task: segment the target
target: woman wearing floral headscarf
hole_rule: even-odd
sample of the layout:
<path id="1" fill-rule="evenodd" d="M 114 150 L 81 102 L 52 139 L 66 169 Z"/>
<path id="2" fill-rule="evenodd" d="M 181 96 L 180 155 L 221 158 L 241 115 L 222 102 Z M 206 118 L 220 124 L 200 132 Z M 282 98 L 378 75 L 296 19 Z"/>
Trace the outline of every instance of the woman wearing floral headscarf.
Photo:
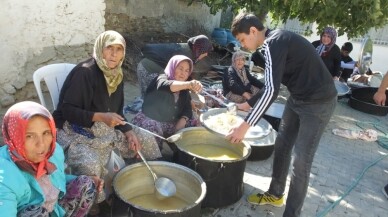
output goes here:
<path id="1" fill-rule="evenodd" d="M 166 66 L 171 57 L 175 55 L 184 55 L 188 57 L 193 61 L 194 65 L 193 71 L 206 72 L 211 69 L 211 63 L 202 60 L 207 56 L 209 52 L 213 50 L 212 44 L 208 37 L 204 35 L 197 35 L 199 36 L 192 37 L 188 39 L 187 43 L 177 43 L 147 44 L 142 48 L 142 52 L 143 58 L 139 63 L 137 67 L 137 76 L 139 81 L 141 94 L 143 97 L 145 93 L 148 86 L 153 79 L 163 72 L 163 70 Z"/>
<path id="2" fill-rule="evenodd" d="M 223 88 L 224 96 L 229 100 L 236 103 L 243 103 L 250 99 L 252 95 L 256 94 L 264 85 L 263 83 L 259 81 L 256 77 L 252 76 L 245 68 L 245 54 L 239 51 L 238 51 L 233 54 L 232 59 L 232 64 L 229 68 L 227 73 L 224 75 L 223 82 Z"/>
<path id="3" fill-rule="evenodd" d="M 4 140 L 6 144 L 0 148 L 0 165 L 1 169 L 0 182 L 0 212 L 2 216 L 23 216 L 27 217 L 64 216 L 86 216 L 94 200 L 97 191 L 102 191 L 103 181 L 97 177 L 77 176 L 65 175 L 64 169 L 64 154 L 61 146 L 57 145 L 55 140 L 56 134 L 55 124 L 53 118 L 47 109 L 38 103 L 26 101 L 15 104 L 9 108 L 4 117 L 2 128 Z"/>
<path id="4" fill-rule="evenodd" d="M 135 116 L 132 121 L 136 125 L 149 130 L 163 136 L 167 137 L 186 126 L 191 126 L 190 120 L 192 116 L 191 97 L 189 91 L 190 90 L 197 92 L 201 91 L 202 85 L 198 80 L 191 80 L 190 76 L 193 70 L 193 63 L 191 59 L 183 55 L 174 55 L 169 61 L 164 71 L 164 74 L 161 74 L 152 80 L 146 91 L 142 108 L 142 111 Z M 163 140 L 157 139 L 157 140 L 161 149 Z"/>
<path id="5" fill-rule="evenodd" d="M 155 159 L 162 156 L 156 143 L 141 147 L 139 140 L 140 132 L 128 125 L 123 114 L 124 94 L 123 85 L 123 73 L 121 68 L 125 55 L 125 40 L 120 34 L 114 31 L 106 31 L 98 36 L 95 42 L 94 48 L 93 57 L 78 64 L 70 73 L 66 79 L 60 93 L 59 102 L 56 110 L 53 115 L 58 129 L 58 143 L 62 145 L 67 151 L 67 164 L 71 167 L 74 174 L 80 174 L 95 175 L 103 178 L 108 172 L 105 168 L 111 153 L 113 149 L 119 150 L 123 158 L 133 158 L 137 154 L 137 150 L 142 149 L 144 156 L 148 159 Z M 105 199 L 104 195 L 100 194 L 98 200 L 100 202 Z"/>
<path id="6" fill-rule="evenodd" d="M 340 69 L 341 65 L 341 53 L 339 47 L 334 43 L 336 43 L 337 33 L 335 29 L 331 27 L 326 27 L 323 31 L 320 36 L 320 40 L 319 40 L 312 42 L 312 44 L 316 49 L 318 53 L 321 57 L 327 68 L 331 74 L 334 80 L 339 80 L 341 73 Z"/>

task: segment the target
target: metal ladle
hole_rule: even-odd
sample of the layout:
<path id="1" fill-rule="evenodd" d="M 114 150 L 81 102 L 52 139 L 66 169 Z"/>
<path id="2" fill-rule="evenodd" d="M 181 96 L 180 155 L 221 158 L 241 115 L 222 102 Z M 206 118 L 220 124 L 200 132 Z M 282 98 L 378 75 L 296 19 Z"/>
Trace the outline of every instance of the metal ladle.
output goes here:
<path id="1" fill-rule="evenodd" d="M 165 177 L 160 177 L 158 178 L 151 168 L 142 154 L 140 150 L 137 151 L 137 152 L 141 158 L 152 175 L 154 180 L 154 184 L 157 192 L 158 193 L 157 196 L 159 199 L 162 199 L 173 196 L 176 194 L 176 186 L 174 182 L 172 180 Z"/>
<path id="2" fill-rule="evenodd" d="M 173 143 L 179 140 L 180 138 L 181 140 L 182 135 L 181 133 L 175 134 L 167 138 L 164 137 L 157 134 L 146 129 L 140 127 L 128 122 L 124 122 L 134 127 L 136 127 L 143 131 L 153 135 L 164 140 L 168 142 Z"/>
<path id="3" fill-rule="evenodd" d="M 228 103 L 226 103 L 220 99 L 213 95 L 209 93 L 204 90 L 201 91 L 206 94 L 208 96 L 212 98 L 218 102 L 226 107 L 228 112 L 232 114 L 236 114 L 237 112 L 237 108 L 236 104 L 232 102 Z"/>

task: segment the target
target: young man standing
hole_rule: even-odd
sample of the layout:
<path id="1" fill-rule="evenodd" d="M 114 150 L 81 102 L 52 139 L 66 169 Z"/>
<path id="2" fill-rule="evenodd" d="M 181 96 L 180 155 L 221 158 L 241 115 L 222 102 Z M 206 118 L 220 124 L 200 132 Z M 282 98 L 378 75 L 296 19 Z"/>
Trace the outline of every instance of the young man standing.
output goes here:
<path id="1" fill-rule="evenodd" d="M 267 30 L 255 15 L 244 13 L 238 15 L 233 21 L 231 29 L 233 34 L 245 49 L 255 52 L 260 46 L 265 58 L 265 87 L 245 103 L 237 105 L 240 110 L 250 111 L 244 122 L 238 127 L 233 129 L 227 137 L 232 143 L 240 142 L 250 126 L 254 126 L 277 97 L 281 82 L 288 88 L 290 95 L 286 104 L 275 145 L 275 149 L 272 178 L 269 190 L 263 194 L 253 194 L 248 197 L 248 201 L 252 204 L 282 206 L 287 177 L 293 149 L 294 153 L 293 166 L 289 191 L 283 216 L 291 217 L 300 215 L 308 187 L 310 171 L 316 150 L 323 132 L 333 113 L 336 104 L 337 94 L 332 77 L 311 43 L 298 34 L 282 30 Z"/>

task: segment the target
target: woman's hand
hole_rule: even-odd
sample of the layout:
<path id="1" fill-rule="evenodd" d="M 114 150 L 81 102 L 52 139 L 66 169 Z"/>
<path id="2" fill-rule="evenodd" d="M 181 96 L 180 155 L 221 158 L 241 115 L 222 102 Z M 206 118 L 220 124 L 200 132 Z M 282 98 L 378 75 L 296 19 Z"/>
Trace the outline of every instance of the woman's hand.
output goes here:
<path id="1" fill-rule="evenodd" d="M 108 112 L 104 113 L 100 112 L 96 112 L 98 113 L 95 113 L 92 119 L 94 122 L 99 121 L 99 122 L 103 122 L 109 126 L 112 127 L 114 127 L 118 125 L 124 125 L 125 123 L 124 118 L 118 114 L 116 113 Z"/>
<path id="2" fill-rule="evenodd" d="M 136 152 L 141 149 L 141 146 L 139 142 L 137 137 L 131 129 L 129 132 L 128 130 L 125 134 L 129 145 L 129 149 L 134 151 Z"/>
<path id="3" fill-rule="evenodd" d="M 90 176 L 90 177 L 93 181 L 96 187 L 97 192 L 101 192 L 103 190 L 104 184 L 104 180 L 100 178 L 97 176 Z"/>
<path id="4" fill-rule="evenodd" d="M 175 131 L 179 131 L 179 130 L 184 128 L 186 126 L 187 120 L 186 118 L 180 118 L 176 124 L 175 127 Z"/>
<path id="5" fill-rule="evenodd" d="M 197 93 L 198 93 L 202 90 L 203 86 L 202 86 L 201 82 L 200 82 L 197 80 L 191 80 L 190 82 L 189 80 L 190 87 L 189 89 Z"/>

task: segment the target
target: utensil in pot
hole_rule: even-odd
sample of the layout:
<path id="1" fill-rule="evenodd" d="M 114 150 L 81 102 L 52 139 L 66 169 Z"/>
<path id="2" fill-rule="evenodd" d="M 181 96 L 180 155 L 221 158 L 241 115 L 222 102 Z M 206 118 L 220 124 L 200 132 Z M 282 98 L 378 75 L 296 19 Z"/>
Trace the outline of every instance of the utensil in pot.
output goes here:
<path id="1" fill-rule="evenodd" d="M 209 93 L 204 90 L 202 90 L 203 93 L 212 98 L 218 102 L 226 107 L 228 112 L 230 112 L 232 114 L 236 114 L 237 112 L 237 108 L 236 104 L 232 102 L 226 103 L 220 99 L 213 95 Z"/>
<path id="2" fill-rule="evenodd" d="M 174 182 L 172 180 L 165 177 L 157 177 L 157 176 L 153 171 L 142 154 L 140 150 L 137 151 L 143 161 L 153 177 L 156 190 L 158 194 L 157 193 L 158 198 L 162 199 L 173 196 L 176 194 L 176 186 Z"/>
<path id="3" fill-rule="evenodd" d="M 155 133 L 141 127 L 140 127 L 128 122 L 124 122 L 134 127 L 136 127 L 143 131 L 153 135 L 166 141 L 170 143 L 173 143 L 180 139 L 181 139 L 182 136 L 181 133 L 175 134 L 167 138 L 166 138 Z"/>

